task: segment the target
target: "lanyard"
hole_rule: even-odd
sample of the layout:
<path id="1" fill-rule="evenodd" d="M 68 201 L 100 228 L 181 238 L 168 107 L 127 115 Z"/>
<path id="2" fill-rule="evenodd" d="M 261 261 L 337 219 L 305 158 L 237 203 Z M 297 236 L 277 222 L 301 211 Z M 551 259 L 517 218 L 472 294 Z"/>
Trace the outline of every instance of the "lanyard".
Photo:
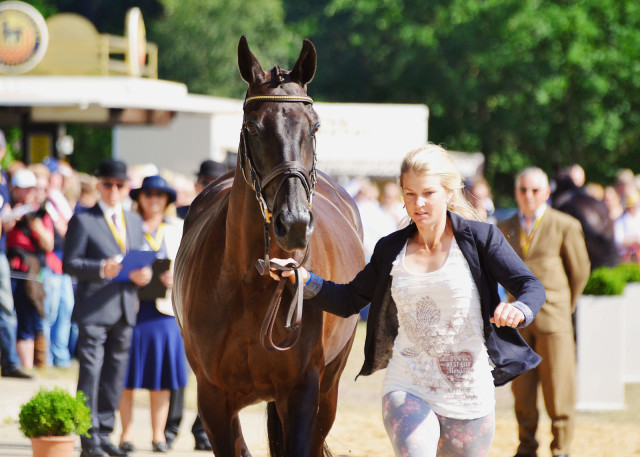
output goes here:
<path id="1" fill-rule="evenodd" d="M 145 237 L 149 245 L 153 251 L 157 252 L 160 250 L 164 237 L 164 233 L 165 225 L 163 221 L 159 226 L 154 237 L 152 235 L 145 232 Z"/>
<path id="2" fill-rule="evenodd" d="M 546 210 L 546 208 L 535 221 L 534 225 L 530 233 L 527 235 L 522 227 L 520 229 L 520 243 L 523 254 L 525 256 L 527 255 L 534 235 Z"/>
<path id="3" fill-rule="evenodd" d="M 112 233 L 122 252 L 125 253 L 126 251 L 126 224 L 123 213 L 121 210 L 119 213 L 121 224 L 122 230 L 116 227 L 112 219 L 105 214 L 105 218 Z"/>

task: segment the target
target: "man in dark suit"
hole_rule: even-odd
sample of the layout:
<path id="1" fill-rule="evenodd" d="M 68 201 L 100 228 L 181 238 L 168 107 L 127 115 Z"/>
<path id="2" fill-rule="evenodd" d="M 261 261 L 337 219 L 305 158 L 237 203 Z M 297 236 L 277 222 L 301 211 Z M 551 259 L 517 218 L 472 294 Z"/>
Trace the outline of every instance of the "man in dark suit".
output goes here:
<path id="1" fill-rule="evenodd" d="M 574 218 L 550 207 L 546 203 L 550 195 L 549 180 L 542 169 L 531 167 L 519 172 L 515 182 L 515 197 L 519 210 L 516 215 L 498 224 L 508 241 L 532 272 L 542 283 L 546 291 L 546 300 L 532 324 L 520 330 L 521 335 L 530 347 L 543 358 L 539 366 L 512 381 L 512 389 L 515 401 L 515 411 L 519 426 L 519 444 L 516 457 L 536 457 L 538 444 L 535 438 L 539 415 L 537 407 L 538 386 L 541 385 L 546 409 L 551 421 L 553 439 L 550 446 L 553 457 L 568 456 L 574 429 L 576 348 L 573 333 L 571 315 L 589 277 L 589 259 L 580 222 Z"/>
<path id="2" fill-rule="evenodd" d="M 78 281 L 73 319 L 78 325 L 77 355 L 79 362 L 78 390 L 85 392 L 92 415 L 91 437 L 81 436 L 82 451 L 80 457 L 127 456 L 127 452 L 120 450 L 110 442 L 109 435 L 114 429 L 114 413 L 120 401 L 128 358 L 132 329 L 135 323 L 138 306 L 137 288 L 148 283 L 152 276 L 150 267 L 133 270 L 129 275 L 129 281 L 110 281 L 119 274 L 122 267 L 119 261 L 130 249 L 140 249 L 143 245 L 143 233 L 142 220 L 138 214 L 123 210 L 121 203 L 130 192 L 127 184 L 126 165 L 121 161 L 107 160 L 101 163 L 96 173 L 98 180 L 99 201 L 94 207 L 73 216 L 69 223 L 64 249 L 63 260 L 64 272 L 76 277 Z"/>
<path id="3" fill-rule="evenodd" d="M 195 185 L 196 194 L 198 194 L 209 184 L 214 181 L 227 172 L 226 166 L 221 163 L 210 160 L 205 160 L 200 164 L 200 168 L 197 174 L 197 179 Z M 185 219 L 190 205 L 182 206 L 177 208 L 177 214 L 181 219 Z"/>

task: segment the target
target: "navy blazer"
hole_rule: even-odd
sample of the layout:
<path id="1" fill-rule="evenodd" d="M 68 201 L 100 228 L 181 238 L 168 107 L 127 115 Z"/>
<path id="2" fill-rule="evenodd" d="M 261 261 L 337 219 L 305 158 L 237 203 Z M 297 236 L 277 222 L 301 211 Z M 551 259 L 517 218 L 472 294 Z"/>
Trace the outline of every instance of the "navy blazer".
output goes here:
<path id="1" fill-rule="evenodd" d="M 497 327 L 489 321 L 500 301 L 498 290 L 498 282 L 517 299 L 527 305 L 535 316 L 545 301 L 545 290 L 539 280 L 534 276 L 508 243 L 499 229 L 491 224 L 468 220 L 449 212 L 454 236 L 469 266 L 479 292 L 484 326 L 484 336 L 489 356 L 494 364 L 493 374 L 495 385 L 503 385 L 524 372 L 537 366 L 542 359 L 524 341 L 516 329 L 509 327 Z M 370 303 L 365 344 L 365 360 L 359 375 L 368 375 L 387 366 L 392 353 L 393 344 L 398 332 L 397 308 L 391 295 L 391 271 L 393 263 L 411 235 L 418 231 L 414 223 L 379 240 L 370 261 L 360 273 L 348 284 L 336 284 L 330 281 L 323 281 L 320 291 L 309 302 L 320 307 L 325 311 L 344 317 L 355 314 Z"/>
<path id="2" fill-rule="evenodd" d="M 78 278 L 76 301 L 73 312 L 73 320 L 81 324 L 106 325 L 114 325 L 123 315 L 129 325 L 135 325 L 138 307 L 137 286 L 130 282 L 111 282 L 100 277 L 100 261 L 122 254 L 121 250 L 112 233 L 100 207 L 96 203 L 94 207 L 76 214 L 71 218 L 66 236 L 63 257 L 63 272 Z M 141 217 L 136 213 L 124 211 L 128 249 L 142 249 L 144 239 Z"/>

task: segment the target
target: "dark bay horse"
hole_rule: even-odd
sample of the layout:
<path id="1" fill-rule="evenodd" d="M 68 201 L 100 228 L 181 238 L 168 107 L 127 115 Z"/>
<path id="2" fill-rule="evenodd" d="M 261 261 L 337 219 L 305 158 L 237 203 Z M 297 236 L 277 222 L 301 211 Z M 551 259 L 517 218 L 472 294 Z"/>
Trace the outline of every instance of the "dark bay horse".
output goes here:
<path id="1" fill-rule="evenodd" d="M 183 336 L 188 360 L 197 378 L 198 407 L 216 457 L 251 456 L 242 435 L 238 413 L 244 406 L 267 401 L 267 425 L 271 455 L 286 457 L 321 457 L 330 453 L 324 443 L 335 418 L 339 380 L 352 345 L 357 317 L 343 319 L 309 307 L 303 309 L 299 340 L 287 350 L 268 350 L 261 342 L 261 328 L 277 283 L 268 276 L 261 276 L 254 266 L 257 259 L 268 256 L 293 257 L 299 262 L 307 255 L 305 266 L 325 278 L 346 283 L 363 267 L 362 228 L 356 206 L 346 192 L 331 179 L 315 169 L 315 135 L 320 123 L 305 89 L 316 71 L 316 50 L 307 39 L 291 72 L 275 67 L 265 73 L 242 36 L 238 48 L 239 70 L 248 87 L 236 170 L 208 186 L 193 203 L 186 220 L 182 242 L 176 259 L 173 294 L 175 311 Z M 294 330 L 285 329 L 286 305 L 274 321 L 273 340 L 284 341 Z M 285 288 L 282 302 L 288 304 L 295 292 Z"/>

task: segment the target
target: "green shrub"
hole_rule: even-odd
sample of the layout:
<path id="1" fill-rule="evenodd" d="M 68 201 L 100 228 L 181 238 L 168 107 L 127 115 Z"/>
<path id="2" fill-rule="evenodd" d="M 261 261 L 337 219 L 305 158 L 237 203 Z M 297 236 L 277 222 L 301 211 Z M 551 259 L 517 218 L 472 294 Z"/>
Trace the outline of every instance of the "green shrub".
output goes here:
<path id="1" fill-rule="evenodd" d="M 622 295 L 627 282 L 626 278 L 622 271 L 616 269 L 618 268 L 601 267 L 592 272 L 583 293 L 585 295 Z"/>
<path id="2" fill-rule="evenodd" d="M 619 265 L 614 269 L 620 272 L 618 273 L 624 277 L 626 282 L 640 282 L 640 265 L 636 263 L 625 263 Z"/>
<path id="3" fill-rule="evenodd" d="M 79 390 L 74 398 L 66 391 L 58 387 L 53 390 L 42 389 L 25 404 L 21 406 L 19 417 L 20 429 L 26 437 L 55 436 L 64 436 L 74 434 L 80 434 L 88 436 L 87 432 L 91 426 L 91 415 L 90 410 L 86 403 L 86 396 Z"/>

